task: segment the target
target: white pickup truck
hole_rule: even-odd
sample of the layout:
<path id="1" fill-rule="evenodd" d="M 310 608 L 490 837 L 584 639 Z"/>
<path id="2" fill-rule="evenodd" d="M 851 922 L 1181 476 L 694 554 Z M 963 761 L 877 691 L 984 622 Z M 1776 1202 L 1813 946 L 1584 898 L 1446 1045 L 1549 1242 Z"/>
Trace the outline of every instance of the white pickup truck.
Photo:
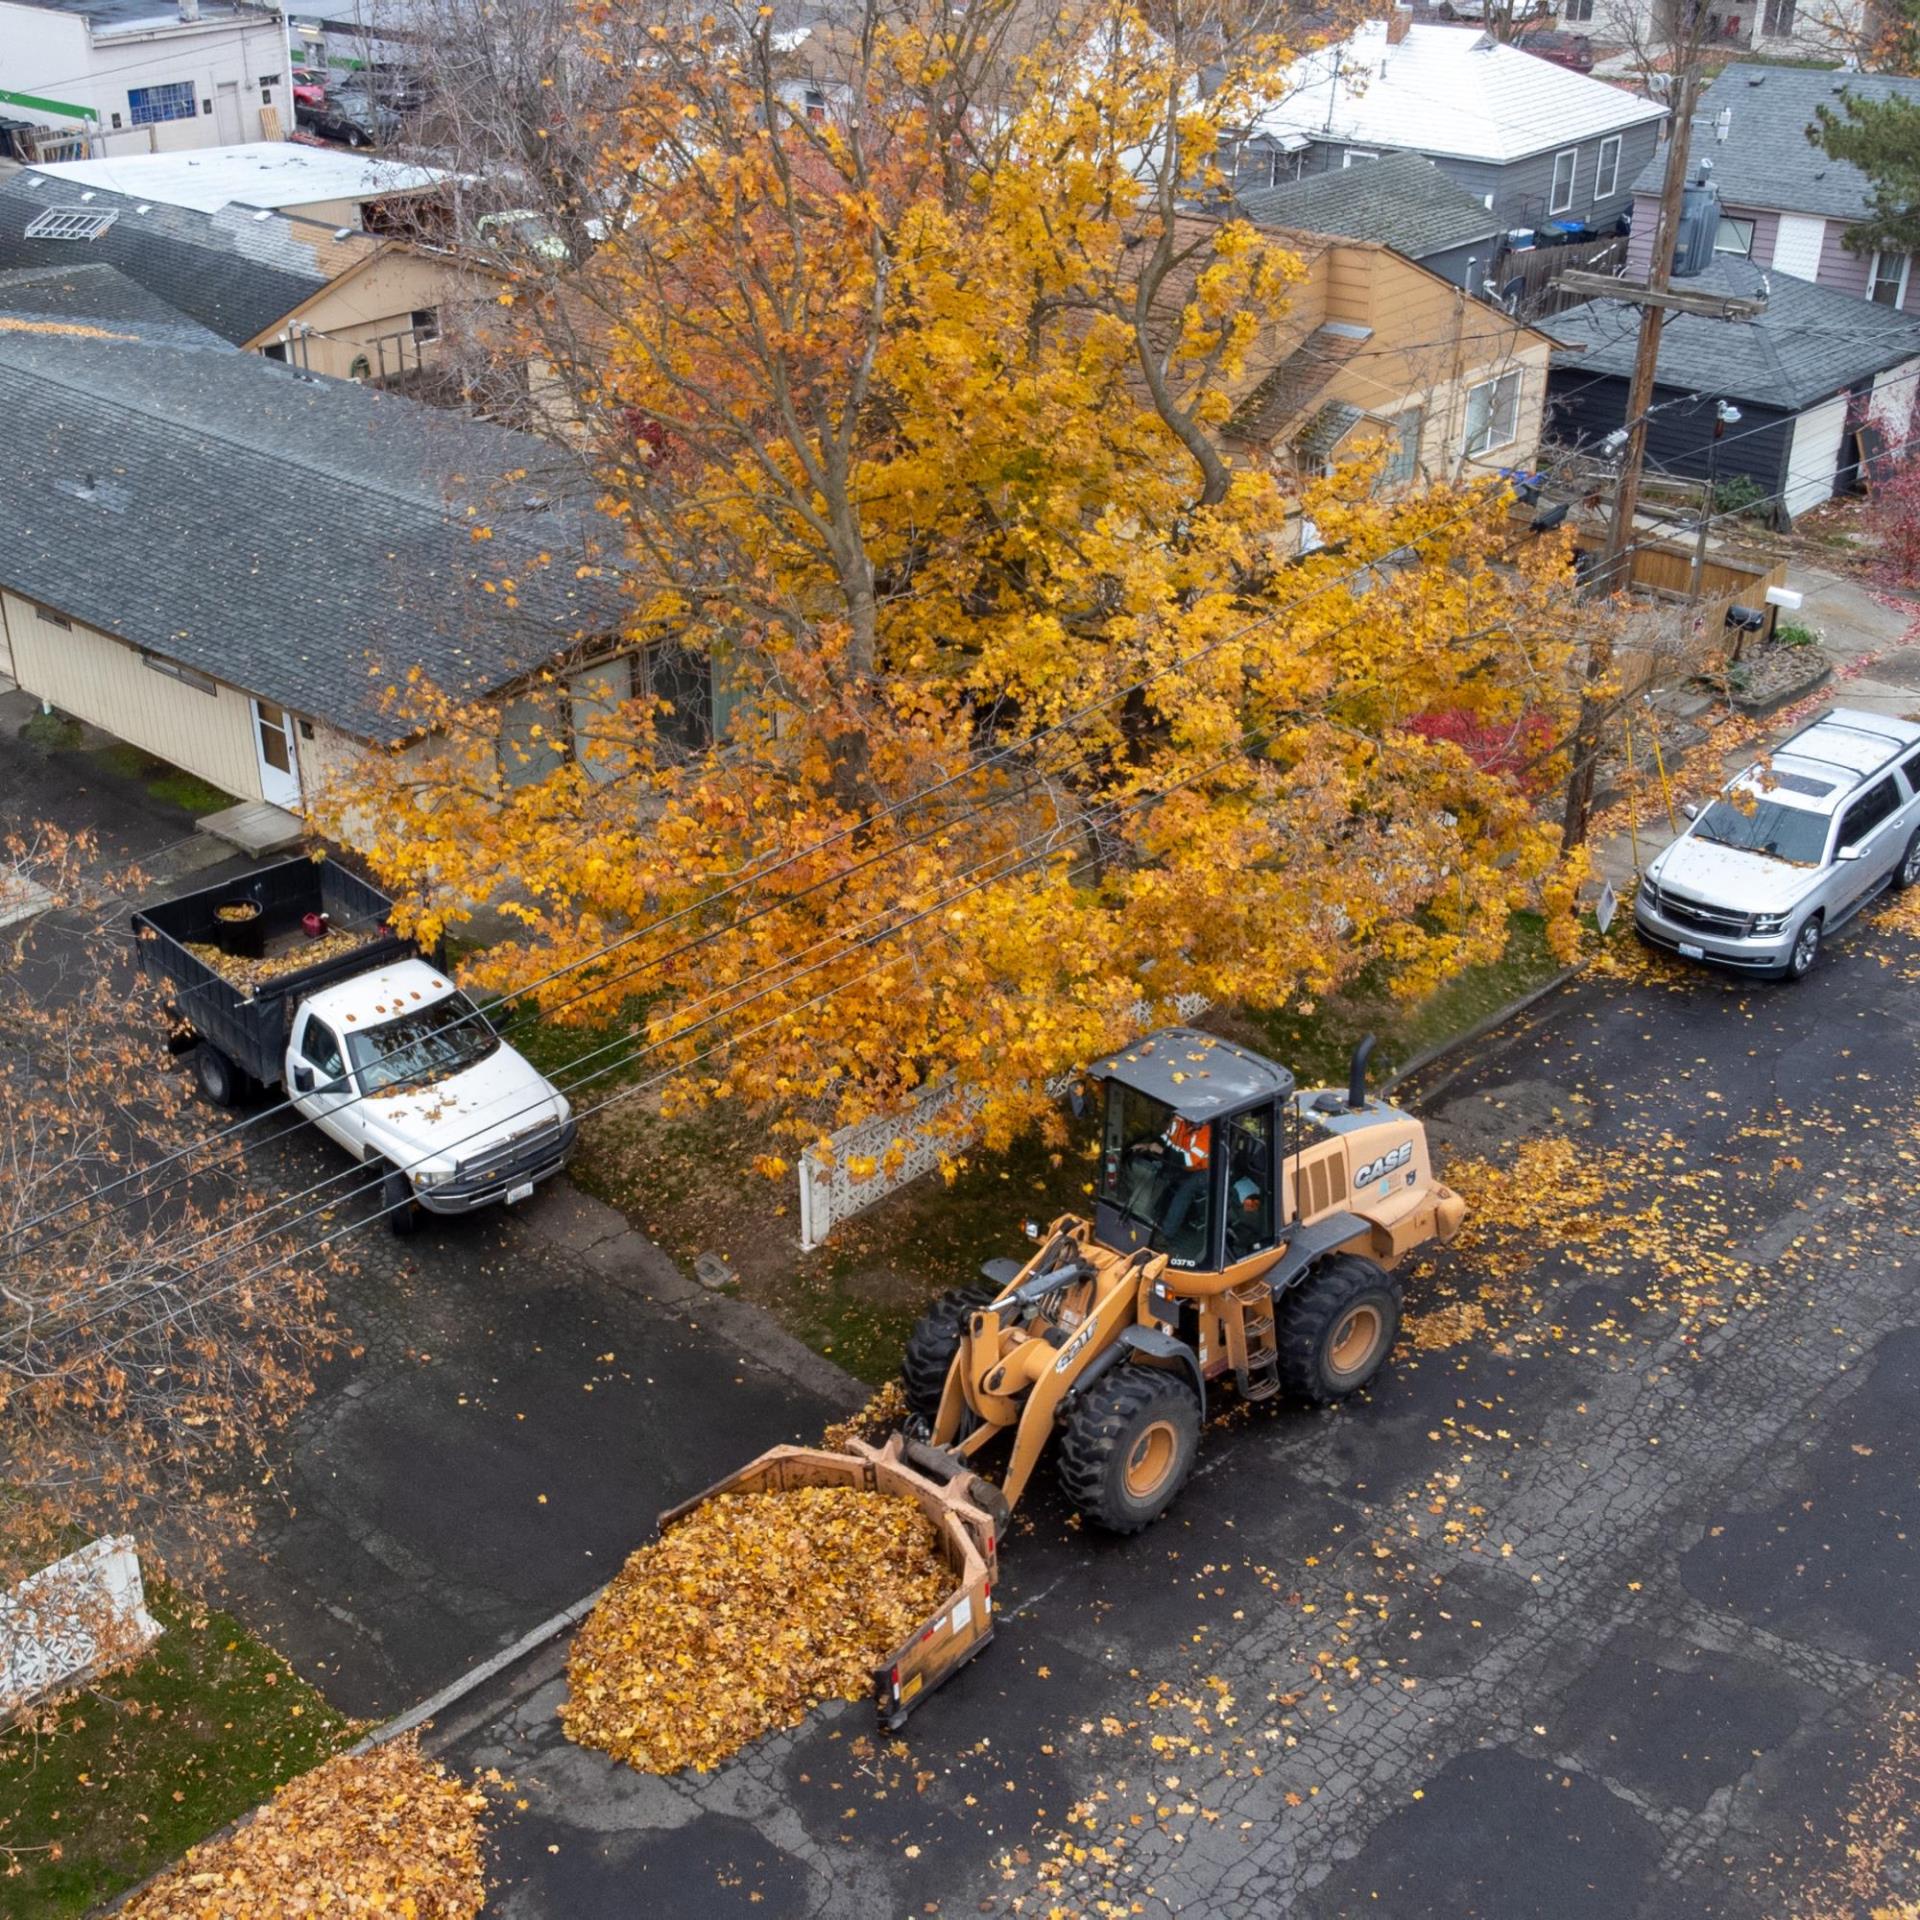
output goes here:
<path id="1" fill-rule="evenodd" d="M 174 988 L 175 1052 L 192 1051 L 202 1089 L 216 1105 L 237 1106 L 257 1087 L 283 1085 L 290 1103 L 359 1160 L 385 1169 L 379 1201 L 395 1233 L 410 1233 L 426 1213 L 451 1214 L 524 1199 L 565 1165 L 578 1131 L 566 1098 L 500 1036 L 448 974 L 390 931 L 388 898 L 334 863 L 298 859 L 141 910 L 132 920 L 140 964 Z"/>

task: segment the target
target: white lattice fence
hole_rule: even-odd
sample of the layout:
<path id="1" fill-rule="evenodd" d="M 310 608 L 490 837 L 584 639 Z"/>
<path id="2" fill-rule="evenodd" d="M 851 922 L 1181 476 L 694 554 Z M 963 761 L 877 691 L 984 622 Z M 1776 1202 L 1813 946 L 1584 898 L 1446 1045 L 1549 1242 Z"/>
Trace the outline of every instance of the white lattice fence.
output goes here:
<path id="1" fill-rule="evenodd" d="M 958 1094 L 949 1080 L 941 1080 L 924 1089 L 911 1108 L 898 1115 L 883 1116 L 842 1129 L 829 1136 L 826 1153 L 812 1148 L 802 1155 L 797 1169 L 802 1247 L 810 1250 L 824 1243 L 838 1225 L 939 1166 L 942 1155 L 965 1149 L 977 1136 L 968 1116 L 955 1125 L 949 1111 L 957 1100 L 977 1110 L 978 1098 Z M 1179 995 L 1174 1003 L 1180 1020 L 1193 1020 L 1211 1004 L 1203 995 Z M 1058 1098 L 1076 1077 L 1068 1072 L 1048 1082 L 1049 1093 Z M 1145 1025 L 1150 1011 L 1143 1003 L 1132 1010 L 1136 1024 Z M 897 1142 L 905 1149 L 896 1166 L 884 1164 Z M 850 1167 L 874 1167 L 873 1171 L 857 1176 Z"/>
<path id="2" fill-rule="evenodd" d="M 0 1724 L 26 1706 L 104 1666 L 116 1664 L 150 1644 L 163 1631 L 145 1608 L 143 1579 L 133 1540 L 125 1536 L 100 1539 L 33 1575 L 0 1596 Z"/>

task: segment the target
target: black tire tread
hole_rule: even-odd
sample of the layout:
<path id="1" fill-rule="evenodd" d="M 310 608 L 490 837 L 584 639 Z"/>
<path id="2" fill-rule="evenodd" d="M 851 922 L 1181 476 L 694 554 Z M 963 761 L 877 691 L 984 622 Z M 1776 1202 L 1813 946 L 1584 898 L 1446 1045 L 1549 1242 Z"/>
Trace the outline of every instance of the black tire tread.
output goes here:
<path id="1" fill-rule="evenodd" d="M 1316 1263 L 1306 1276 L 1276 1303 L 1278 1370 L 1283 1393 L 1310 1404 L 1325 1405 L 1342 1396 L 1330 1394 L 1320 1371 L 1319 1354 L 1329 1331 L 1358 1294 L 1383 1287 L 1395 1301 L 1396 1326 L 1402 1294 L 1397 1278 L 1376 1263 L 1358 1255 L 1334 1254 Z M 1346 1391 L 1357 1391 L 1364 1379 Z"/>
<path id="2" fill-rule="evenodd" d="M 1056 1467 L 1059 1484 L 1076 1511 L 1112 1533 L 1138 1533 L 1165 1510 L 1191 1472 L 1197 1452 L 1199 1409 L 1189 1384 L 1171 1371 L 1155 1367 L 1120 1364 L 1095 1383 L 1073 1405 L 1058 1434 Z M 1143 1412 L 1183 1401 L 1193 1416 L 1186 1470 L 1178 1475 L 1166 1499 L 1154 1513 L 1138 1514 L 1114 1504 L 1115 1465 L 1121 1443 Z"/>
<path id="3" fill-rule="evenodd" d="M 902 1357 L 901 1374 L 908 1405 L 930 1422 L 937 1415 L 952 1361 L 959 1348 L 964 1326 L 971 1312 L 994 1301 L 999 1290 L 984 1284 L 947 1290 L 938 1296 L 920 1317 L 907 1340 Z"/>

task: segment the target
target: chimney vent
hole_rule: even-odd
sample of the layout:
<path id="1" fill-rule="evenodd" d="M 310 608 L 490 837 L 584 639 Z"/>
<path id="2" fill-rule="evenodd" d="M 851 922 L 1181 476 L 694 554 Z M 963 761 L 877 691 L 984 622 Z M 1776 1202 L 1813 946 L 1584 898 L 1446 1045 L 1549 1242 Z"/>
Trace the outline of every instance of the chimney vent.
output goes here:
<path id="1" fill-rule="evenodd" d="M 1412 10 L 1395 5 L 1386 23 L 1385 38 L 1389 46 L 1401 44 L 1406 38 L 1412 23 Z"/>

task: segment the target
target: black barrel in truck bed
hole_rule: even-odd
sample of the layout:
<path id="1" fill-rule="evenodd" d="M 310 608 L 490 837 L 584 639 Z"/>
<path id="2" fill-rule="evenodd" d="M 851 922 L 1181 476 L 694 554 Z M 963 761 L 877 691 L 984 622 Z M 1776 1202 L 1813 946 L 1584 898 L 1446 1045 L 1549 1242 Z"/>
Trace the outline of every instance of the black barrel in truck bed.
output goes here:
<path id="1" fill-rule="evenodd" d="M 333 862 L 296 858 L 139 910 L 132 917 L 136 956 L 143 971 L 172 985 L 179 1018 L 263 1085 L 280 1079 L 293 1008 L 318 988 L 415 954 L 418 949 L 389 930 L 390 898 Z M 244 902 L 260 907 L 260 931 L 267 956 L 292 959 L 309 939 L 303 925 L 307 914 L 325 914 L 331 933 L 365 933 L 365 942 L 306 967 L 291 967 L 249 990 L 234 985 L 188 948 L 187 942 L 219 945 L 218 907 Z"/>

